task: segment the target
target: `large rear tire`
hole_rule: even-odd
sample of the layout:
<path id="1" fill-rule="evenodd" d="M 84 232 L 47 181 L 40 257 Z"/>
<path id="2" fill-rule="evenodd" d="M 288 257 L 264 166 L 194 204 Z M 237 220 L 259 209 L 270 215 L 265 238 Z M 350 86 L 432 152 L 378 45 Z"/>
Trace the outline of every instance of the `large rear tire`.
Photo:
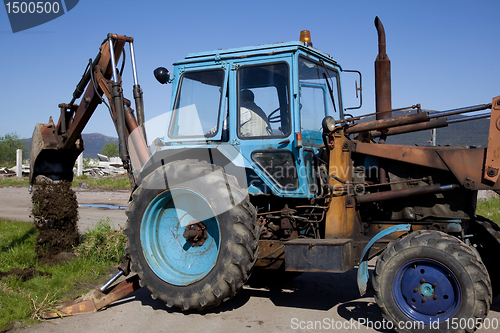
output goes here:
<path id="1" fill-rule="evenodd" d="M 477 216 L 475 220 L 470 223 L 472 228 L 470 232 L 475 236 L 470 240 L 476 248 L 480 256 L 488 271 L 492 285 L 493 293 L 493 298 L 497 297 L 500 293 L 500 266 L 498 263 L 498 255 L 500 252 L 500 227 L 493 222 L 481 216 Z"/>
<path id="2" fill-rule="evenodd" d="M 373 277 L 373 284 L 376 300 L 386 320 L 391 321 L 395 330 L 401 332 L 452 332 L 459 331 L 472 332 L 487 315 L 491 302 L 491 285 L 486 268 L 472 249 L 456 238 L 440 232 L 432 231 L 417 231 L 395 241 L 388 247 L 377 261 Z M 453 323 L 461 324 L 455 327 Z"/>
<path id="3" fill-rule="evenodd" d="M 128 239 L 126 249 L 131 258 L 131 268 L 138 273 L 141 285 L 147 287 L 151 292 L 154 299 L 159 298 L 170 307 L 178 307 L 184 310 L 201 310 L 216 306 L 234 296 L 248 278 L 257 258 L 259 229 L 256 220 L 255 208 L 250 204 L 247 193 L 239 187 L 235 177 L 226 174 L 222 168 L 195 160 L 171 162 L 159 168 L 145 178 L 132 196 L 132 200 L 127 209 L 128 222 L 124 231 Z M 194 224 L 200 226 L 205 232 L 205 240 L 201 245 L 185 237 L 186 226 Z"/>

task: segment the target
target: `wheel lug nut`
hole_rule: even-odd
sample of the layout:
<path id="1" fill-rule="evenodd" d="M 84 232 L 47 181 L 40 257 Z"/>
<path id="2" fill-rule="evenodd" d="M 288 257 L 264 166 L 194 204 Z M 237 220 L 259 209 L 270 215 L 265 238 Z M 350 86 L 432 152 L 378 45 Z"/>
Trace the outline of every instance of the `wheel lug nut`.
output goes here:
<path id="1" fill-rule="evenodd" d="M 425 283 L 425 279 L 423 277 L 420 281 L 420 283 Z"/>
<path id="2" fill-rule="evenodd" d="M 439 299 L 438 298 L 438 295 L 434 295 L 433 298 L 435 300 Z"/>
<path id="3" fill-rule="evenodd" d="M 433 283 L 432 285 L 434 288 L 438 286 L 438 284 L 437 283 Z"/>
<path id="4" fill-rule="evenodd" d="M 426 299 L 424 298 L 422 298 L 421 302 L 424 303 L 426 302 Z"/>
<path id="5" fill-rule="evenodd" d="M 415 293 L 418 292 L 418 288 L 416 288 L 412 291 Z"/>

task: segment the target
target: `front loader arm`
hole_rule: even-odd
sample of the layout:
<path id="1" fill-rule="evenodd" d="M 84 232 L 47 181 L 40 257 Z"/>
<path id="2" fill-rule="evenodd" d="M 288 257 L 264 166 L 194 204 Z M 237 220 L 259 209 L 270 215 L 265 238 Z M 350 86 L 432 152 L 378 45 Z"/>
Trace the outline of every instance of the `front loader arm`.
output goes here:
<path id="1" fill-rule="evenodd" d="M 490 116 L 489 136 L 487 148 L 439 147 L 426 147 L 367 143 L 356 140 L 350 142 L 350 151 L 361 154 L 373 156 L 394 161 L 398 161 L 430 168 L 444 170 L 452 172 L 460 184 L 470 190 L 489 190 L 500 191 L 500 183 L 498 179 L 500 167 L 500 96 L 496 96 L 490 104 L 486 104 L 443 112 L 432 115 L 423 112 L 408 116 L 404 116 L 362 123 L 347 127 L 346 133 L 358 133 L 362 131 L 384 130 L 387 135 L 406 133 L 434 127 L 425 125 L 435 122 L 442 122 L 444 127 L 454 120 L 448 121 L 445 116 L 467 112 L 472 112 L 491 108 L 491 113 L 482 115 L 481 116 Z M 468 117 L 471 121 L 478 117 Z"/>

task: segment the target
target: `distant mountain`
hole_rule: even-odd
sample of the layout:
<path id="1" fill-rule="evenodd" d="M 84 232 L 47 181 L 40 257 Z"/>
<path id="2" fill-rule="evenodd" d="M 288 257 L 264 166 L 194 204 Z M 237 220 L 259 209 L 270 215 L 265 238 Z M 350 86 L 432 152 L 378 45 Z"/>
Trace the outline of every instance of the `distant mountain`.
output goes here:
<path id="1" fill-rule="evenodd" d="M 85 149 L 83 153 L 83 158 L 90 158 L 97 159 L 97 154 L 101 152 L 103 147 L 105 143 L 110 142 L 114 142 L 118 143 L 118 138 L 106 136 L 102 134 L 98 133 L 92 133 L 88 134 L 81 134 L 85 145 Z M 31 138 L 25 140 L 29 148 L 31 143 Z M 26 155 L 29 156 L 29 153 Z"/>
<path id="2" fill-rule="evenodd" d="M 91 133 L 89 134 L 82 134 L 82 137 L 85 144 L 84 158 L 91 158 L 96 159 L 99 152 L 100 154 L 105 143 L 110 142 L 116 142 L 118 145 L 118 138 L 106 136 L 98 133 Z"/>

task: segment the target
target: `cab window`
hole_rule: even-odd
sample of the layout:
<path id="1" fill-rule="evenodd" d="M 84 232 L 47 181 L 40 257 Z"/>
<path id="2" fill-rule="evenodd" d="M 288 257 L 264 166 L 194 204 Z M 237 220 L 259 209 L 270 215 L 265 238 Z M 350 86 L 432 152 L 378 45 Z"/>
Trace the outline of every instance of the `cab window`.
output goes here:
<path id="1" fill-rule="evenodd" d="M 322 121 L 327 114 L 339 120 L 341 110 L 338 86 L 338 72 L 323 63 L 317 63 L 301 57 L 299 60 L 299 89 L 300 124 L 303 141 L 304 146 L 318 146 L 322 144 L 321 127 Z"/>
<path id="2" fill-rule="evenodd" d="M 220 69 L 202 71 L 188 72 L 183 74 L 175 102 L 168 133 L 170 137 L 199 137 L 214 136 L 219 130 L 218 126 L 219 122 L 222 89 L 224 82 L 224 70 Z"/>
<path id="3" fill-rule="evenodd" d="M 255 138 L 281 137 L 290 135 L 289 88 L 289 66 L 285 63 L 277 63 L 255 66 L 244 66 L 239 69 L 238 74 L 238 136 L 243 139 Z"/>

